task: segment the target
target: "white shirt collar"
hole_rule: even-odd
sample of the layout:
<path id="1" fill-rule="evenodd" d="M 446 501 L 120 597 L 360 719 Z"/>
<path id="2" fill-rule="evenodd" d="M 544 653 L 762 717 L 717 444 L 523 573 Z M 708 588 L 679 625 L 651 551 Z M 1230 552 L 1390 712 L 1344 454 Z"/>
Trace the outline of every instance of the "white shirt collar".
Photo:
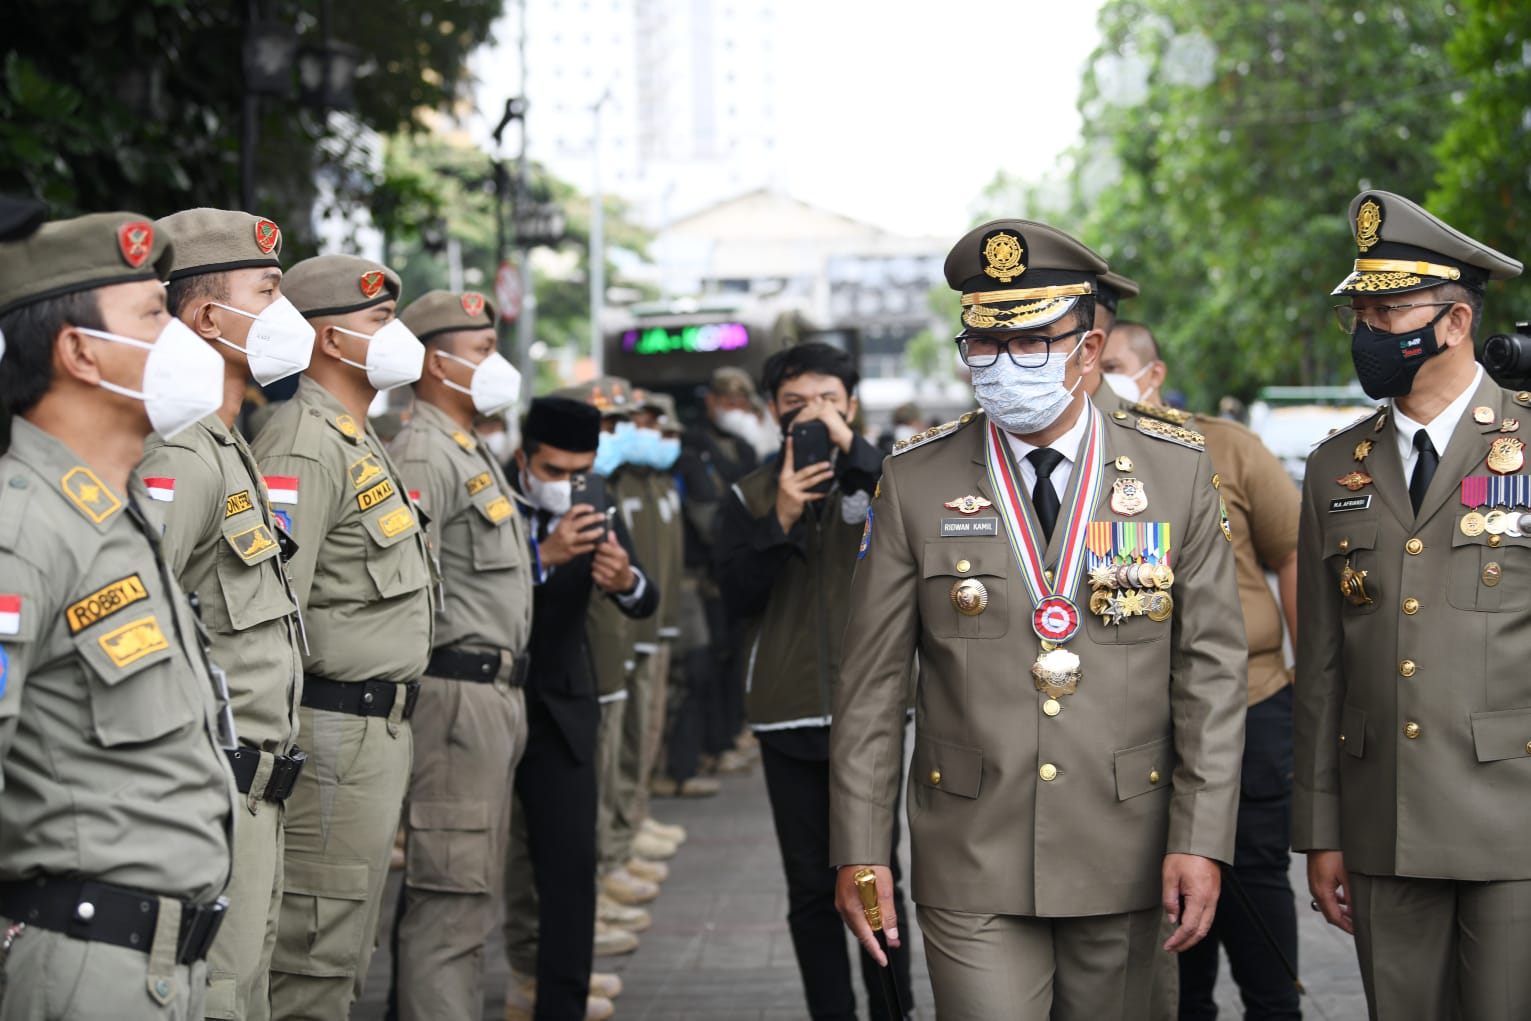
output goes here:
<path id="1" fill-rule="evenodd" d="M 1089 425 L 1091 408 L 1088 396 L 1081 406 L 1075 422 L 1066 433 L 1048 445 L 1061 454 L 1063 459 L 1050 475 L 1050 479 L 1061 498 L 1070 479 Z M 1036 478 L 1036 468 L 1026 455 L 1039 448 L 1008 432 L 1003 432 L 1020 469 L 1028 494 L 1034 486 Z"/>
<path id="2" fill-rule="evenodd" d="M 1484 371 L 1481 364 L 1476 366 L 1476 372 L 1471 382 L 1449 405 L 1428 424 L 1419 423 L 1410 418 L 1399 409 L 1395 399 L 1392 406 L 1395 435 L 1401 462 L 1409 466 L 1417 453 L 1413 445 L 1415 435 L 1419 429 L 1425 428 L 1438 456 L 1443 457 L 1452 435 L 1483 379 Z"/>

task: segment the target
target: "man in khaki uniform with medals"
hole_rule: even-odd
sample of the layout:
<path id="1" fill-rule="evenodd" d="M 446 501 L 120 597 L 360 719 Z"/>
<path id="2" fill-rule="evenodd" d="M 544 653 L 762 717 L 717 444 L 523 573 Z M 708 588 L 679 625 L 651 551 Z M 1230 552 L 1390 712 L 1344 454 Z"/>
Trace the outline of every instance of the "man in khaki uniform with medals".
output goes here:
<path id="1" fill-rule="evenodd" d="M 1524 802 L 1531 785 L 1531 688 L 1525 635 L 1531 608 L 1531 535 L 1519 523 L 1531 506 L 1522 422 L 1531 421 L 1531 393 L 1502 390 L 1475 361 L 1473 343 L 1487 282 L 1518 276 L 1522 264 L 1473 240 L 1400 195 L 1368 190 L 1351 201 L 1349 220 L 1358 250 L 1353 270 L 1334 291 L 1361 385 L 1387 404 L 1319 445 L 1307 462 L 1299 540 L 1299 633 L 1295 717 L 1294 848 L 1306 852 L 1314 906 L 1333 924 L 1353 933 L 1372 1018 L 1448 1018 L 1499 1021 L 1531 1017 L 1531 974 L 1525 951 L 1531 914 L 1531 829 Z"/>
<path id="2" fill-rule="evenodd" d="M 431 649 L 435 587 L 424 531 L 397 470 L 367 421 L 366 410 L 378 391 L 418 380 L 424 355 L 422 345 L 394 315 L 400 287 L 396 273 L 363 258 L 337 255 L 312 258 L 293 266 L 282 283 L 287 296 L 316 330 L 313 357 L 294 396 L 271 417 L 254 442 L 274 511 L 299 545 L 287 568 L 304 613 L 308 641 L 300 722 L 310 759 L 287 806 L 283 901 L 271 980 L 272 1014 L 283 1019 L 343 1017 L 360 991 L 372 953 L 383 887 L 410 771 L 412 739 L 408 723 Z"/>
<path id="3" fill-rule="evenodd" d="M 171 438 L 219 407 L 222 363 L 203 341 L 167 313 L 160 278 L 173 264 L 169 235 L 135 213 L 102 213 L 44 225 L 28 238 L 0 243 L 0 415 L 12 416 L 10 450 L 0 458 L 0 1019 L 201 1019 L 207 980 L 206 956 L 222 919 L 230 862 L 235 792 L 225 750 L 233 746 L 225 691 L 218 692 L 195 615 L 158 549 L 158 530 L 143 516 L 148 493 L 133 471 L 151 429 Z"/>
<path id="4" fill-rule="evenodd" d="M 235 424 L 251 372 L 262 385 L 301 371 L 308 363 L 314 332 L 281 294 L 280 231 L 274 222 L 239 211 L 195 209 L 159 220 L 155 226 L 177 239 L 166 292 L 169 309 L 218 353 L 223 367 L 222 407 L 170 440 L 151 435 L 139 472 L 155 502 L 147 509 L 162 520 L 161 552 L 184 590 L 197 596 L 200 617 L 212 641 L 211 658 L 227 675 L 240 747 L 228 753 L 242 799 L 236 818 L 235 862 L 228 891 L 230 909 L 209 958 L 207 1018 L 269 1019 L 268 974 L 281 898 L 281 805 L 290 794 L 305 759 L 296 746 L 301 676 L 301 628 L 276 541 L 277 531 L 254 458 Z"/>
<path id="5" fill-rule="evenodd" d="M 407 856 L 395 970 L 400 1018 L 477 1021 L 484 1011 L 484 946 L 498 919 L 515 768 L 526 745 L 525 684 L 535 557 L 514 490 L 473 425 L 477 415 L 500 415 L 517 400 L 521 375 L 496 351 L 495 308 L 482 294 L 432 291 L 411 304 L 400 318 L 427 347 L 410 420 L 390 445 L 404 483 L 430 519 L 428 533 L 441 565 L 443 598 L 437 607 L 435 642 L 412 723 L 416 750 L 406 810 Z"/>
<path id="6" fill-rule="evenodd" d="M 1219 889 L 1219 862 L 1231 861 L 1245 694 L 1243 623 L 1226 610 L 1238 597 L 1226 523 L 1199 433 L 1120 410 L 1102 412 L 1079 391 L 1081 376 L 1095 366 L 1103 336 L 1093 325 L 1094 292 L 1106 262 L 1075 239 L 1042 223 L 999 219 L 973 229 L 948 255 L 945 274 L 965 306 L 958 350 L 972 369 L 980 412 L 925 432 L 895 448 L 870 509 L 851 600 L 832 734 L 832 862 L 841 865 L 836 902 L 863 945 L 881 959 L 851 880 L 860 867 L 873 866 L 890 943 L 899 939 L 887 863 L 910 659 L 918 654 L 916 737 L 908 788 L 914 888 L 938 1013 L 943 1018 L 1138 1019 L 1150 992 L 1161 907 L 1180 926 L 1164 949 L 1185 950 L 1211 926 Z"/>

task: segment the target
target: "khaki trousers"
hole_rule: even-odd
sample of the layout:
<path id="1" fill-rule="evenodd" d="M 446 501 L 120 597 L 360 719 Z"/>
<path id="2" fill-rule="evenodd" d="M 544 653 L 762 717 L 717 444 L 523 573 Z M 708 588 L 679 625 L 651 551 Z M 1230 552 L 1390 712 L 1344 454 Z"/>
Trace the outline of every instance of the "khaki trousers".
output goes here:
<path id="1" fill-rule="evenodd" d="M 269 968 L 276 941 L 282 893 L 283 805 L 244 794 L 236 805 L 231 876 L 225 894 L 230 904 L 207 960 L 208 988 L 203 1009 L 205 1018 L 236 1021 L 270 1021 Z M 251 790 L 263 791 L 269 778 L 269 765 L 257 771 Z"/>
<path id="2" fill-rule="evenodd" d="M 964 913 L 918 905 L 917 915 L 924 941 L 937 1015 L 942 1021 L 990 1021 L 999 1017 L 1016 1021 L 1139 1021 L 1148 1016 L 1153 973 L 1157 963 L 1160 907 L 1124 914 L 1074 918 L 1042 918 Z"/>
<path id="3" fill-rule="evenodd" d="M 1531 1017 L 1531 881 L 1478 882 L 1374 876 L 1349 872 L 1356 946 L 1370 1017 L 1375 1021 L 1434 1021 L 1457 1018 L 1467 1021 L 1521 1021 Z"/>
<path id="4" fill-rule="evenodd" d="M 407 860 L 395 968 L 401 1021 L 478 1021 L 484 1014 L 485 944 L 496 926 L 503 887 L 505 855 L 509 832 L 515 768 L 525 749 L 527 733 L 524 692 L 508 687 L 508 666 L 494 684 L 425 676 L 412 724 L 416 750 L 406 808 Z"/>
<path id="5" fill-rule="evenodd" d="M 658 643 L 658 649 L 652 656 L 651 672 L 652 680 L 641 758 L 637 776 L 634 832 L 629 835 L 629 845 L 638 828 L 649 815 L 650 793 L 650 782 L 661 760 L 668 721 L 669 679 L 672 656 L 672 640 L 661 638 Z"/>
<path id="6" fill-rule="evenodd" d="M 657 745 L 657 736 L 654 732 L 656 717 L 662 712 L 655 702 L 656 693 L 662 694 L 663 684 L 657 673 L 658 655 L 654 652 L 635 652 L 635 665 L 628 678 L 628 697 L 619 734 L 618 759 L 609 790 L 603 788 L 602 801 L 611 800 L 611 841 L 600 844 L 603 872 L 619 866 L 632 857 L 632 844 L 647 809 L 647 786 Z"/>
<path id="7" fill-rule="evenodd" d="M 207 979 L 207 964 L 178 965 L 174 963 L 179 911 L 172 923 L 162 905 L 160 930 L 149 953 L 102 943 L 77 940 L 56 932 L 30 927 L 17 936 L 3 970 L 8 981 L 0 1005 L 0 1021 L 195 1021 L 203 1016 Z M 9 920 L 0 919 L 0 933 L 10 925 Z"/>
<path id="8" fill-rule="evenodd" d="M 272 1015 L 282 1021 L 333 1021 L 345 1018 L 361 990 L 373 952 L 383 890 L 411 769 L 412 739 L 410 724 L 400 719 L 405 699 L 397 698 L 392 717 L 363 717 L 302 707 L 299 724 L 310 758 L 287 805 L 284 862 L 284 891 L 270 981 Z"/>
<path id="9" fill-rule="evenodd" d="M 622 799 L 631 793 L 622 775 L 623 757 L 623 739 L 627 720 L 633 713 L 633 700 L 629 689 L 629 696 L 601 703 L 595 762 L 598 787 L 597 836 L 598 874 L 603 877 L 626 862 L 628 856 L 622 852 L 623 837 L 619 830 L 623 813 Z"/>

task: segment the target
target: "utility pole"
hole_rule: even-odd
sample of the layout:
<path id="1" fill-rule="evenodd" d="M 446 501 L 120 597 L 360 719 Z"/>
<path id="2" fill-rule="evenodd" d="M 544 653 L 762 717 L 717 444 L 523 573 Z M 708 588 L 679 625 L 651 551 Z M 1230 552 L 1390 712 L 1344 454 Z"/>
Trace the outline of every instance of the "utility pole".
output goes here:
<path id="1" fill-rule="evenodd" d="M 600 174 L 601 126 L 601 108 L 612 97 L 609 85 L 591 107 L 593 118 L 591 218 L 587 258 L 589 266 L 590 302 L 591 359 L 597 378 L 604 373 L 603 337 L 601 327 L 601 313 L 604 306 L 605 284 L 604 208 Z"/>
<path id="2" fill-rule="evenodd" d="M 535 338 L 536 299 L 530 259 L 530 249 L 518 235 L 519 267 L 522 297 L 522 308 L 517 320 L 517 340 L 515 364 L 522 369 L 522 403 L 524 407 L 530 399 L 535 377 L 529 353 Z M 518 166 L 515 211 L 519 220 L 529 199 L 529 174 L 527 132 L 527 119 L 523 112 L 521 119 L 521 146 Z M 527 0 L 519 0 L 519 17 L 518 60 L 520 80 L 519 94 L 524 98 L 527 93 Z"/>

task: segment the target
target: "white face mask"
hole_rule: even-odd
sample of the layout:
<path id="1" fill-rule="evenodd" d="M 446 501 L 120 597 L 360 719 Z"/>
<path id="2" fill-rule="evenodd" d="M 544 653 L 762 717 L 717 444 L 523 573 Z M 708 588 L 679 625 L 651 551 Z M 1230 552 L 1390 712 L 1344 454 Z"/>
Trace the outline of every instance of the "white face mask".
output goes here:
<path id="1" fill-rule="evenodd" d="M 1032 435 L 1045 429 L 1059 419 L 1072 401 L 1081 380 L 1068 389 L 1063 386 L 1067 364 L 1083 344 L 1083 337 L 1066 356 L 1059 357 L 1055 351 L 1041 367 L 1024 368 L 1015 364 L 1004 352 L 991 366 L 971 368 L 976 399 L 991 420 L 1007 431 L 1022 436 Z"/>
<path id="2" fill-rule="evenodd" d="M 379 392 L 418 381 L 423 367 L 424 346 L 401 320 L 392 319 L 370 336 L 340 327 L 334 327 L 339 332 L 369 340 L 366 365 L 341 357 L 343 363 L 366 371 L 368 380 L 372 387 Z"/>
<path id="3" fill-rule="evenodd" d="M 1102 379 L 1122 399 L 1135 402 L 1142 399 L 1141 389 L 1137 381 L 1152 368 L 1152 362 L 1132 375 L 1116 373 L 1104 373 Z"/>
<path id="4" fill-rule="evenodd" d="M 719 428 L 753 445 L 758 431 L 758 419 L 753 413 L 739 408 L 728 408 L 719 413 L 716 420 Z"/>
<path id="5" fill-rule="evenodd" d="M 163 438 L 168 439 L 221 407 L 223 396 L 223 362 L 200 337 L 178 319 L 171 318 L 152 344 L 109 332 L 77 327 L 81 333 L 111 342 L 148 350 L 140 388 L 136 390 L 103 380 L 98 384 L 106 391 L 143 401 L 151 426 Z"/>
<path id="6" fill-rule="evenodd" d="M 509 432 L 500 431 L 484 435 L 482 438 L 496 462 L 503 466 L 508 460 L 512 452 Z"/>
<path id="7" fill-rule="evenodd" d="M 303 371 L 310 364 L 315 331 L 286 297 L 281 297 L 256 315 L 241 309 L 215 302 L 215 306 L 253 320 L 243 349 L 220 336 L 217 341 L 245 354 L 252 376 L 263 386 Z"/>
<path id="8" fill-rule="evenodd" d="M 536 506 L 552 515 L 559 516 L 568 512 L 572 504 L 572 482 L 568 479 L 557 481 L 543 481 L 529 467 L 521 472 L 521 478 L 525 495 Z"/>
<path id="9" fill-rule="evenodd" d="M 498 352 L 491 352 L 482 362 L 476 363 L 444 351 L 438 351 L 439 356 L 469 367 L 472 371 L 469 388 L 448 380 L 442 380 L 447 387 L 471 396 L 476 410 L 481 415 L 497 415 L 517 401 L 520 393 L 521 373 Z"/>

